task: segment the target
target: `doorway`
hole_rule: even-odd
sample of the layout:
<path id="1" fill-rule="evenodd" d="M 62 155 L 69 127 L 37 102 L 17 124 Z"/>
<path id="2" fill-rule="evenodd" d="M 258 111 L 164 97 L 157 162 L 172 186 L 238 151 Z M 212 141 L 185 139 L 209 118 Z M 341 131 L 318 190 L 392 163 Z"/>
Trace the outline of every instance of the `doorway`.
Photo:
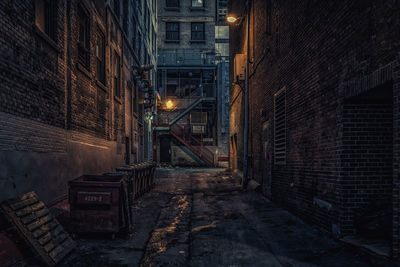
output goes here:
<path id="1" fill-rule="evenodd" d="M 373 243 L 379 247 L 381 251 L 384 246 L 386 252 L 390 254 L 390 246 L 392 238 L 392 223 L 393 219 L 392 210 L 393 159 L 393 87 L 391 82 L 377 87 L 345 101 L 343 109 L 343 131 L 341 163 L 342 167 L 341 187 L 342 201 L 342 233 L 346 235 L 351 235 L 358 239 L 359 243 L 368 244 L 369 247 L 373 247 Z"/>
<path id="2" fill-rule="evenodd" d="M 171 140 L 169 136 L 160 136 L 160 163 L 171 163 Z"/>

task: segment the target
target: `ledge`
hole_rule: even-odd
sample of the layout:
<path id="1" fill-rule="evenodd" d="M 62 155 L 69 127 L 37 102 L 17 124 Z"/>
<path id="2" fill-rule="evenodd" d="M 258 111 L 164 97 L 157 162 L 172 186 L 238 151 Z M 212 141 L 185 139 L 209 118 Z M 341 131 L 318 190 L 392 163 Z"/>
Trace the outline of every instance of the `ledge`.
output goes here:
<path id="1" fill-rule="evenodd" d="M 164 40 L 165 43 L 180 43 L 180 40 Z"/>
<path id="2" fill-rule="evenodd" d="M 98 80 L 96 80 L 96 85 L 100 88 L 105 92 L 108 93 L 108 89 L 103 83 Z"/>
<path id="3" fill-rule="evenodd" d="M 207 41 L 205 40 L 190 40 L 190 43 L 201 43 L 199 44 L 204 43 Z"/>
<path id="4" fill-rule="evenodd" d="M 60 50 L 60 49 L 55 41 L 51 39 L 48 35 L 43 32 L 35 25 L 34 28 L 34 32 L 40 37 L 52 48 L 58 53 L 62 52 Z"/>
<path id="5" fill-rule="evenodd" d="M 175 11 L 180 12 L 180 7 L 165 7 L 164 9 L 167 11 Z"/>
<path id="6" fill-rule="evenodd" d="M 90 73 L 86 68 L 86 67 L 82 65 L 82 64 L 78 62 L 77 64 L 76 62 L 76 68 L 86 76 L 87 76 L 87 78 L 91 79 L 91 77 Z"/>
<path id="7" fill-rule="evenodd" d="M 190 11 L 194 12 L 199 11 L 205 11 L 206 10 L 205 7 L 190 7 L 190 9 L 189 7 Z"/>

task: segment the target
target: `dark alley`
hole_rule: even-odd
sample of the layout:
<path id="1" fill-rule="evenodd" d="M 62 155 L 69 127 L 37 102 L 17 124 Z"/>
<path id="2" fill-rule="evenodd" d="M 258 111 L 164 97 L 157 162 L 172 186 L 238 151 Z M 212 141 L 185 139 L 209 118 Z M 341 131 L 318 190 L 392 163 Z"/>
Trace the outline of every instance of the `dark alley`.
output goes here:
<path id="1" fill-rule="evenodd" d="M 372 266 L 385 263 L 378 262 L 335 241 L 259 195 L 252 192 L 243 192 L 236 181 L 222 169 L 209 169 L 161 168 L 156 171 L 156 187 L 133 206 L 133 232 L 131 236 L 113 241 L 106 237 L 94 239 L 79 238 L 77 250 L 64 265 L 83 266 L 194 266 Z"/>

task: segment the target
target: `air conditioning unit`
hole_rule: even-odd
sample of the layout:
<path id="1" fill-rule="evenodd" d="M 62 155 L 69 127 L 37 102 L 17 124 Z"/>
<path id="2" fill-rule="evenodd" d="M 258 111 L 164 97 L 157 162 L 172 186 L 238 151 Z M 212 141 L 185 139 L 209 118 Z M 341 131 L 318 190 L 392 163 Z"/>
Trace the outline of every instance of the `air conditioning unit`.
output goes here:
<path id="1" fill-rule="evenodd" d="M 243 81 L 245 80 L 246 64 L 246 58 L 245 54 L 236 54 L 234 58 L 234 77 L 236 81 Z"/>

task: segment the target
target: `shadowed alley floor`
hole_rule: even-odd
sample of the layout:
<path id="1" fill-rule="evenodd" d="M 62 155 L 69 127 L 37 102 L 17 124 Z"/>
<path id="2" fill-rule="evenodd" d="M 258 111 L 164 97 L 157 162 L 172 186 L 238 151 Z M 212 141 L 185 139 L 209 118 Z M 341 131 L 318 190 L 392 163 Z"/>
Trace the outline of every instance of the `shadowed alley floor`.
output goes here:
<path id="1" fill-rule="evenodd" d="M 157 170 L 155 188 L 137 201 L 134 207 L 134 233 L 128 238 L 118 238 L 114 240 L 102 237 L 95 238 L 79 237 L 78 242 L 78 250 L 63 264 L 78 266 L 114 266 L 118 265 L 131 266 L 281 266 L 369 266 L 373 265 L 355 252 L 348 249 L 269 201 L 254 192 L 243 192 L 236 181 L 221 169 L 190 169 L 178 168 L 172 169 L 162 168 Z"/>

